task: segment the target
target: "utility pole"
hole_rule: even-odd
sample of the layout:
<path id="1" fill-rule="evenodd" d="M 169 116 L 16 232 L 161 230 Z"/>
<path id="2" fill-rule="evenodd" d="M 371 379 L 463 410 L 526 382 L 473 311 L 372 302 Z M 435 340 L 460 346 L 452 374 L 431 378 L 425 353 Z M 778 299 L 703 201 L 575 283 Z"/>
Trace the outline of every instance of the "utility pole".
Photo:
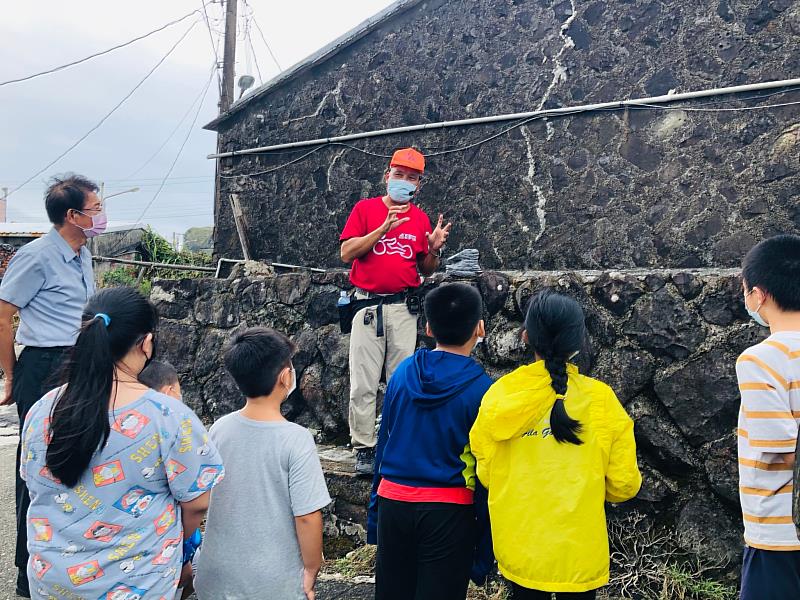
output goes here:
<path id="1" fill-rule="evenodd" d="M 2 191 L 2 199 L 0 202 L 0 222 L 6 223 L 7 219 L 7 206 L 8 188 L 3 186 Z"/>
<path id="2" fill-rule="evenodd" d="M 238 0 L 226 0 L 226 6 L 225 39 L 224 45 L 223 66 L 223 82 L 220 100 L 220 113 L 225 113 L 233 102 L 234 94 L 235 64 L 236 40 L 237 10 Z"/>
<path id="3" fill-rule="evenodd" d="M 226 14 L 223 65 L 222 87 L 220 91 L 219 110 L 220 114 L 227 112 L 233 102 L 235 70 L 236 33 L 238 0 L 220 0 L 226 4 Z M 216 249 L 217 226 L 223 208 L 220 172 L 221 162 L 218 158 L 215 165 L 214 230 L 214 241 Z M 222 139 L 218 129 L 217 138 L 217 152 L 222 151 Z"/>

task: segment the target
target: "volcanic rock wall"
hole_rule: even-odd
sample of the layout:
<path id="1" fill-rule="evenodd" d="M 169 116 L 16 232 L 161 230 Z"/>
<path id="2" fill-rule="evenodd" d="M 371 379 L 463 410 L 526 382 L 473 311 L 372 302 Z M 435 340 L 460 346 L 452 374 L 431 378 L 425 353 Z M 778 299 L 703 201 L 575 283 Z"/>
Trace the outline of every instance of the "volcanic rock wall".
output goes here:
<path id="1" fill-rule="evenodd" d="M 478 247 L 485 268 L 512 270 L 735 267 L 754 242 L 776 232 L 796 231 L 800 221 L 796 192 L 800 183 L 800 109 L 796 106 L 738 112 L 727 110 L 797 100 L 797 93 L 744 101 L 741 96 L 699 100 L 679 105 L 585 114 L 531 122 L 482 145 L 471 145 L 510 126 L 511 122 L 362 140 L 350 143 L 372 155 L 341 146 L 330 146 L 288 166 L 306 150 L 223 160 L 222 199 L 216 215 L 216 255 L 234 258 L 241 255 L 228 194 L 239 194 L 254 258 L 315 266 L 338 266 L 338 234 L 357 199 L 384 193 L 383 170 L 392 149 L 415 144 L 428 155 L 427 177 L 418 202 L 432 216 L 443 212 L 454 224 L 449 248 Z M 797 77 L 800 72 L 800 3 L 785 0 L 429 0 L 405 2 L 410 8 L 374 26 L 369 34 L 276 86 L 260 92 L 218 126 L 224 151 L 408 125 L 635 98 Z M 435 153 L 469 146 L 467 150 L 439 155 Z"/>
<path id="2" fill-rule="evenodd" d="M 736 272 L 708 270 L 664 271 L 587 271 L 534 273 L 484 272 L 474 283 L 482 293 L 486 308 L 487 337 L 475 354 L 491 375 L 497 377 L 533 359 L 520 340 L 522 311 L 530 295 L 547 286 L 576 298 L 585 309 L 591 342 L 579 357 L 582 370 L 609 383 L 634 419 L 644 485 L 637 499 L 620 510 L 640 510 L 654 522 L 669 526 L 682 543 L 700 545 L 705 555 L 717 562 L 738 563 L 741 546 L 735 430 L 739 399 L 735 375 L 735 359 L 744 349 L 763 338 L 765 330 L 751 323 L 742 306 L 741 280 Z M 234 332 L 248 326 L 267 325 L 290 334 L 300 349 L 294 361 L 300 386 L 284 405 L 286 417 L 316 431 L 319 442 L 347 440 L 348 366 L 348 337 L 341 335 L 335 320 L 335 302 L 341 289 L 349 289 L 345 272 L 334 271 L 324 274 L 291 274 L 255 279 L 157 281 L 151 295 L 162 316 L 159 337 L 166 356 L 179 370 L 186 400 L 207 422 L 242 406 L 243 399 L 221 364 L 223 342 Z M 355 521 L 363 519 L 363 508 L 351 497 L 347 508 Z M 423 293 L 447 279 L 440 274 L 425 284 Z M 430 343 L 423 335 L 420 320 L 420 344 Z"/>

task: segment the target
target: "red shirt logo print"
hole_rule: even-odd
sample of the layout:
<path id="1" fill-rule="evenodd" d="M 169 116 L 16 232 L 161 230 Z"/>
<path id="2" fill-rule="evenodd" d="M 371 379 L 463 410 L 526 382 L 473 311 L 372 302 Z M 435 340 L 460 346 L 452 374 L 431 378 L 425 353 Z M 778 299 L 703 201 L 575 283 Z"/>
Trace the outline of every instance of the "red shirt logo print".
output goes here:
<path id="1" fill-rule="evenodd" d="M 414 256 L 414 251 L 410 245 L 404 244 L 396 238 L 388 239 L 384 235 L 375 245 L 372 250 L 373 253 L 379 256 L 386 254 L 396 254 L 406 259 L 412 259 Z"/>

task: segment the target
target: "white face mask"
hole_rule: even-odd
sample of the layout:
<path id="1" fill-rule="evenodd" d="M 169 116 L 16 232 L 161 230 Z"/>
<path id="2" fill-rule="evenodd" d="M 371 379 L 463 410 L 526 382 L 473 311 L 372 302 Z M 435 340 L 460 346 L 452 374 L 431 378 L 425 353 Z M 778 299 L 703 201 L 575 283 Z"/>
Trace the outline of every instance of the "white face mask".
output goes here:
<path id="1" fill-rule="evenodd" d="M 749 308 L 747 305 L 747 299 L 749 295 L 753 292 L 755 288 L 749 292 L 745 293 L 744 298 L 744 305 L 746 310 L 751 318 L 758 324 L 763 327 L 768 327 L 769 325 L 767 321 L 761 316 L 759 312 L 764 302 L 758 304 L 755 310 Z"/>
<path id="2" fill-rule="evenodd" d="M 297 386 L 297 379 L 296 372 L 293 366 L 293 364 L 290 368 L 290 371 L 292 375 L 292 383 L 288 390 L 287 397 L 287 398 L 296 390 Z"/>

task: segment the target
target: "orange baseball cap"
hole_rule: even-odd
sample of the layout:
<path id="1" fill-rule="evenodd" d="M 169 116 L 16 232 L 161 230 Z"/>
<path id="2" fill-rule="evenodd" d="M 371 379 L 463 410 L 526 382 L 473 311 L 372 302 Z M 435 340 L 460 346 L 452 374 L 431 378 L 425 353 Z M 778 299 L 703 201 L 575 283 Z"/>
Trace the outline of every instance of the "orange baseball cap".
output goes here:
<path id="1" fill-rule="evenodd" d="M 419 171 L 420 173 L 424 172 L 425 166 L 425 159 L 423 154 L 413 148 L 404 148 L 398 150 L 394 153 L 390 162 L 390 167 L 398 166 L 402 166 Z"/>

